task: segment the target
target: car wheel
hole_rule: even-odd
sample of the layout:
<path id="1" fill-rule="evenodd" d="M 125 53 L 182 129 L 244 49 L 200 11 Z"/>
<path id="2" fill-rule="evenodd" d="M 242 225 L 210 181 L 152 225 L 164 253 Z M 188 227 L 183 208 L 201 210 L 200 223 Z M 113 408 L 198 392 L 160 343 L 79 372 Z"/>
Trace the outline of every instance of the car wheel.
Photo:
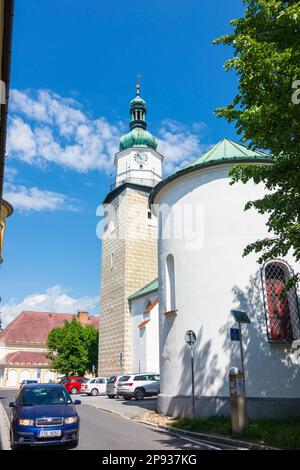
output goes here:
<path id="1" fill-rule="evenodd" d="M 108 395 L 109 398 L 113 399 L 115 396 L 116 395 Z"/>
<path id="2" fill-rule="evenodd" d="M 143 389 L 137 389 L 135 392 L 135 400 L 139 401 L 144 399 L 145 394 Z"/>
<path id="3" fill-rule="evenodd" d="M 70 391 L 72 395 L 75 394 L 77 394 L 77 390 L 76 387 L 73 387 L 73 389 L 72 387 Z"/>
<path id="4" fill-rule="evenodd" d="M 98 394 L 98 390 L 95 388 L 91 390 L 91 395 L 93 396 L 97 396 Z"/>
<path id="5" fill-rule="evenodd" d="M 14 443 L 14 439 L 12 431 L 10 434 L 10 444 L 11 450 L 16 450 L 17 448 L 17 447 Z"/>
<path id="6" fill-rule="evenodd" d="M 131 400 L 132 397 L 128 396 L 124 396 L 125 400 L 129 400 L 127 401 Z"/>

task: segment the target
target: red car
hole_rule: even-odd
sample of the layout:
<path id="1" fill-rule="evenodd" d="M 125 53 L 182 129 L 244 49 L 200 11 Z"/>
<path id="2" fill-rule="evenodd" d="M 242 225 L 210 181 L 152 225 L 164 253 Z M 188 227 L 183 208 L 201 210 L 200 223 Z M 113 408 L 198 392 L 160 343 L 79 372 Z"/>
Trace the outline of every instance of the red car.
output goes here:
<path id="1" fill-rule="evenodd" d="M 69 393 L 74 394 L 79 393 L 81 390 L 82 383 L 86 382 L 87 380 L 86 378 L 82 377 L 65 377 L 65 378 L 61 380 L 61 382 L 65 387 Z"/>

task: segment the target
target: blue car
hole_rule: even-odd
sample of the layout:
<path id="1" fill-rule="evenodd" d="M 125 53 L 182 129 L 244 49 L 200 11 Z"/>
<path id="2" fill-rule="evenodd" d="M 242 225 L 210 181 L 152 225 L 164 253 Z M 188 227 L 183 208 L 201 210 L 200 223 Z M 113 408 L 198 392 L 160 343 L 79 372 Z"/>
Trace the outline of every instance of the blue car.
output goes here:
<path id="1" fill-rule="evenodd" d="M 11 436 L 11 448 L 14 449 L 24 446 L 42 446 L 67 444 L 74 448 L 78 445 L 80 421 L 75 405 L 82 403 L 78 400 L 72 401 L 71 397 L 63 385 L 59 384 L 27 384 L 20 389 L 15 402 L 11 402 L 9 405 L 12 410 L 11 415 L 10 438 Z"/>

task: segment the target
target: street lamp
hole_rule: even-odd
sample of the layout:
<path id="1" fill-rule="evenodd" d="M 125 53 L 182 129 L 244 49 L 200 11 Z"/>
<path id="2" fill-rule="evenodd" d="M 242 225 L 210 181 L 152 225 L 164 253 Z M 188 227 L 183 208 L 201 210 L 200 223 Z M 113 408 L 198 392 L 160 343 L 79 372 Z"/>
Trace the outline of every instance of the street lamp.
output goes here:
<path id="1" fill-rule="evenodd" d="M 231 310 L 231 313 L 238 324 L 238 328 L 231 328 L 230 331 L 231 341 L 239 341 L 240 345 L 241 367 L 241 371 L 236 367 L 231 367 L 229 374 L 230 402 L 231 400 L 231 419 L 233 432 L 241 434 L 244 430 L 247 423 L 246 400 L 245 374 L 242 336 L 242 331 L 241 327 L 242 323 L 250 324 L 251 322 L 246 312 L 239 310 Z"/>
<path id="2" fill-rule="evenodd" d="M 231 313 L 238 324 L 238 338 L 240 345 L 241 366 L 242 372 L 245 378 L 244 359 L 243 348 L 242 337 L 242 333 L 241 324 L 243 323 L 248 324 L 252 323 L 248 316 L 246 312 L 239 310 L 231 310 Z"/>

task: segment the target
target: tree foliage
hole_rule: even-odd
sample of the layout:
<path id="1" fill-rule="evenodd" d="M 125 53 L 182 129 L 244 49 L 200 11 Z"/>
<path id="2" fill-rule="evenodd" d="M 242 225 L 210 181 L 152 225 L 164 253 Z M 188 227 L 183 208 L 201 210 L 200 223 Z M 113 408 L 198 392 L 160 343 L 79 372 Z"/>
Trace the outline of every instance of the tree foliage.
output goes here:
<path id="1" fill-rule="evenodd" d="M 89 325 L 83 326 L 78 320 L 73 317 L 72 321 L 65 321 L 63 327 L 56 327 L 49 333 L 47 345 L 49 351 L 48 356 L 52 362 L 51 368 L 62 374 L 67 375 L 84 375 L 85 372 L 93 372 L 93 365 L 97 371 L 98 355 L 98 331 L 93 326 Z"/>
<path id="2" fill-rule="evenodd" d="M 226 71 L 235 71 L 239 78 L 238 93 L 230 105 L 217 109 L 217 115 L 235 123 L 236 131 L 241 135 L 242 141 L 250 143 L 250 148 L 267 150 L 273 155 L 274 163 L 270 165 L 243 164 L 235 166 L 231 172 L 232 183 L 239 181 L 245 182 L 252 180 L 256 183 L 263 183 L 268 191 L 262 199 L 247 202 L 246 209 L 254 207 L 262 214 L 268 214 L 267 228 L 270 234 L 266 239 L 254 241 L 245 248 L 244 255 L 254 251 L 260 254 L 259 263 L 272 258 L 284 257 L 291 250 L 296 260 L 300 260 L 300 102 L 300 90 L 295 89 L 300 83 L 294 82 L 300 79 L 300 2 L 292 0 L 244 0 L 246 8 L 244 17 L 232 21 L 234 32 L 221 37 L 213 43 L 233 46 L 234 56 L 225 63 Z M 299 278 L 299 272 L 294 279 Z"/>

